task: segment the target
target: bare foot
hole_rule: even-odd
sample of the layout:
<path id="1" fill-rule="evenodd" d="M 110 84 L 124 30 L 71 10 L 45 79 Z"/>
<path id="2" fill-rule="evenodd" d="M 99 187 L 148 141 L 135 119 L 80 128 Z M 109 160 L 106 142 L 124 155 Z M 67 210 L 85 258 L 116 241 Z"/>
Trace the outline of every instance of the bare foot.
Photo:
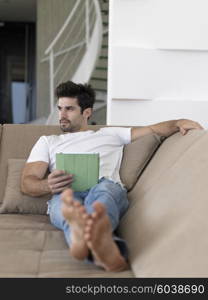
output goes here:
<path id="1" fill-rule="evenodd" d="M 62 207 L 62 212 L 65 219 L 66 219 L 70 226 L 71 234 L 71 243 L 69 251 L 72 256 L 77 259 L 82 260 L 86 258 L 88 256 L 89 252 L 87 245 L 84 239 L 84 229 L 86 221 L 89 216 L 86 212 L 85 208 L 80 202 L 73 200 L 73 192 L 71 189 L 67 189 L 62 193 L 61 198 L 63 202 Z"/>
<path id="2" fill-rule="evenodd" d="M 91 218 L 86 219 L 85 234 L 85 238 L 87 245 L 91 251 L 97 265 L 102 267 L 108 271 L 122 271 L 128 268 L 128 264 L 124 258 L 121 254 L 114 240 L 113 239 L 111 226 L 109 218 L 106 213 L 106 210 L 103 204 L 96 201 L 93 206 L 95 211 L 92 213 Z"/>

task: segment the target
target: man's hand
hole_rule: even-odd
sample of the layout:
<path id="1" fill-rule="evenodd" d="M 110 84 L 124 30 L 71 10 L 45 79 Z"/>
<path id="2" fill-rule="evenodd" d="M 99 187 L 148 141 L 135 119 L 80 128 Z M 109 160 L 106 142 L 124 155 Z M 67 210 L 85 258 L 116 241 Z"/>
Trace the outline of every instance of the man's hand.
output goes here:
<path id="1" fill-rule="evenodd" d="M 203 129 L 203 127 L 198 123 L 194 121 L 186 119 L 181 119 L 176 121 L 176 125 L 182 135 L 184 135 L 191 129 Z"/>
<path id="2" fill-rule="evenodd" d="M 73 180 L 73 175 L 71 174 L 66 174 L 66 172 L 59 170 L 54 170 L 53 172 L 49 174 L 48 179 L 48 185 L 50 189 L 52 194 L 59 193 L 63 191 L 65 189 L 69 187 Z"/>

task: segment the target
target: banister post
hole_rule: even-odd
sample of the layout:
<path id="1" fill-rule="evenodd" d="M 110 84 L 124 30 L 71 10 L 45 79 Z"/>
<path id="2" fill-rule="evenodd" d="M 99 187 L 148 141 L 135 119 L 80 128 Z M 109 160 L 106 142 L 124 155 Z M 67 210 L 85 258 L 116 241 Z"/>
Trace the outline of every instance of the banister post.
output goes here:
<path id="1" fill-rule="evenodd" d="M 88 48 L 90 36 L 88 35 L 90 35 L 89 24 L 89 0 L 86 0 L 85 5 L 85 36 L 86 44 L 86 48 Z"/>
<path id="2" fill-rule="evenodd" d="M 50 113 L 52 113 L 54 106 L 54 52 L 53 47 L 50 52 L 50 65 L 49 70 L 50 86 Z"/>

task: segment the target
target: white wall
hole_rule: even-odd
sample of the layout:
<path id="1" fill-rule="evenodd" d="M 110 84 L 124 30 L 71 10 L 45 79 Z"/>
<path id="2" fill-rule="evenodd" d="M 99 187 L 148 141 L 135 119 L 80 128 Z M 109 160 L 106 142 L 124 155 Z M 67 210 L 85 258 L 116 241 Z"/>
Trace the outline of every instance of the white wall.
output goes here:
<path id="1" fill-rule="evenodd" d="M 108 93 L 107 124 L 112 125 L 143 125 L 176 118 L 190 118 L 199 122 L 207 128 L 208 112 L 208 21 L 207 15 L 208 7 L 208 0 L 110 0 L 109 31 L 109 55 L 108 78 Z"/>

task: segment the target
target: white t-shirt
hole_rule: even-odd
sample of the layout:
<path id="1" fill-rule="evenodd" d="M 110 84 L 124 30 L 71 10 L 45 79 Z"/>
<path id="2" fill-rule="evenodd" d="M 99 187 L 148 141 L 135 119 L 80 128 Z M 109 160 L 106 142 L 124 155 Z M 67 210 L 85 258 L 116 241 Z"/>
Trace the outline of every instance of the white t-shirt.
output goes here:
<path id="1" fill-rule="evenodd" d="M 55 163 L 56 153 L 81 153 L 85 152 L 90 153 L 100 153 L 100 169 L 99 178 L 105 177 L 114 181 L 122 184 L 120 179 L 119 172 L 123 151 L 123 146 L 131 142 L 131 128 L 115 127 L 104 127 L 97 131 L 90 130 L 86 131 L 82 131 L 73 133 L 67 133 L 60 135 L 43 136 L 39 138 L 39 139 L 34 146 L 27 161 L 28 162 L 43 161 L 49 163 L 49 170 L 53 171 L 56 167 Z"/>

